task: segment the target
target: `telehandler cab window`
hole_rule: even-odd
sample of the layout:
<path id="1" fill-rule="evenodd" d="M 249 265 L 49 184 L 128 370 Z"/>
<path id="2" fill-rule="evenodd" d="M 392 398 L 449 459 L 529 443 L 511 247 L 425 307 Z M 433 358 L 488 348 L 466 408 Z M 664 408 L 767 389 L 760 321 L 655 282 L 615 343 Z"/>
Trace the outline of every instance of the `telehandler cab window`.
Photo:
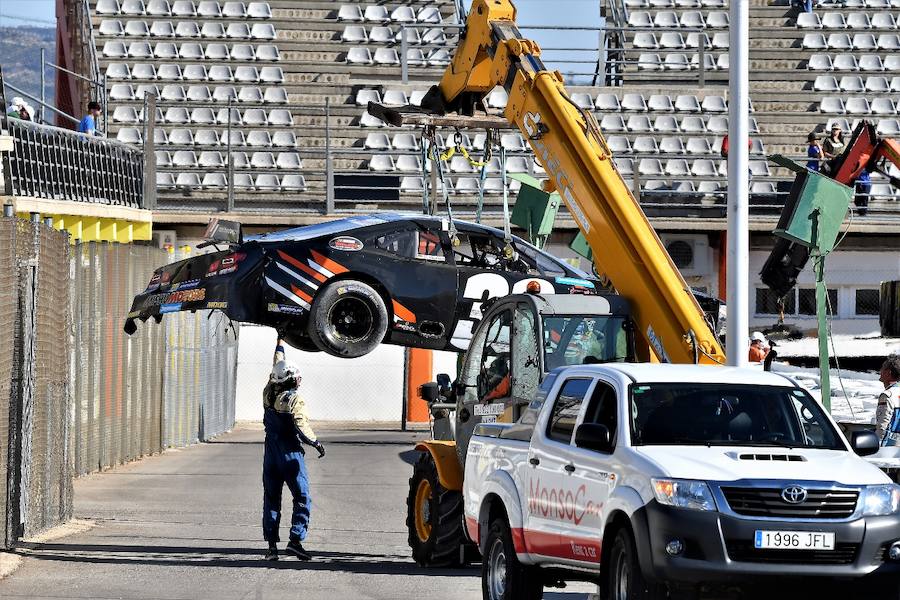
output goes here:
<path id="1" fill-rule="evenodd" d="M 480 402 L 488 402 L 509 397 L 511 390 L 510 363 L 510 347 L 512 316 L 511 311 L 507 310 L 494 317 L 490 324 L 485 342 L 478 379 L 478 397 Z"/>
<path id="2" fill-rule="evenodd" d="M 624 328 L 624 318 L 619 316 L 556 316 L 544 318 L 544 340 L 545 370 L 551 370 L 560 366 L 584 364 L 596 364 L 610 362 L 625 362 L 627 357 L 627 337 Z"/>

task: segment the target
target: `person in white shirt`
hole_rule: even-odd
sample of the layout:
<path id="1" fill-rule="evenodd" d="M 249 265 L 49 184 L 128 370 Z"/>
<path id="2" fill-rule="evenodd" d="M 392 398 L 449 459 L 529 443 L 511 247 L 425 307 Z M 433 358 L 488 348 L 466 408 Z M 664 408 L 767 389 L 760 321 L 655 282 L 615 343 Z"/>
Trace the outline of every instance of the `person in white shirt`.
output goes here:
<path id="1" fill-rule="evenodd" d="M 885 386 L 884 392 L 879 395 L 875 418 L 876 432 L 880 440 L 884 440 L 890 426 L 896 408 L 900 408 L 900 355 L 892 355 L 884 362 L 880 370 L 880 380 Z"/>

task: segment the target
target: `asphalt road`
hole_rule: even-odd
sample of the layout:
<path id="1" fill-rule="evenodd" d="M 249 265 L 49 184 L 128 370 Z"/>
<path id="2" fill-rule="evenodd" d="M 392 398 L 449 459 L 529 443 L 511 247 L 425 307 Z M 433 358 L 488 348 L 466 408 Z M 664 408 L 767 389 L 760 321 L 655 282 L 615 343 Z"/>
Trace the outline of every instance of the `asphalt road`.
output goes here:
<path id="1" fill-rule="evenodd" d="M 261 485 L 262 431 L 243 428 L 209 443 L 153 457 L 76 481 L 75 518 L 94 520 L 95 526 L 87 531 L 45 543 L 26 544 L 17 551 L 24 557 L 20 569 L 0 583 L 0 599 L 59 599 L 63 598 L 192 600 L 198 598 L 267 600 L 284 598 L 309 600 L 376 599 L 476 599 L 481 597 L 479 569 L 425 570 L 412 563 L 406 542 L 405 505 L 414 434 L 393 432 L 319 432 L 329 451 L 325 459 L 308 458 L 313 500 L 311 533 L 305 545 L 315 556 L 308 564 L 286 559 L 273 564 L 262 560 L 261 511 Z M 583 600 L 591 588 L 582 586 L 545 594 L 556 600 Z M 289 493 L 285 490 L 285 515 L 289 515 Z M 288 538 L 283 518 L 283 539 Z"/>

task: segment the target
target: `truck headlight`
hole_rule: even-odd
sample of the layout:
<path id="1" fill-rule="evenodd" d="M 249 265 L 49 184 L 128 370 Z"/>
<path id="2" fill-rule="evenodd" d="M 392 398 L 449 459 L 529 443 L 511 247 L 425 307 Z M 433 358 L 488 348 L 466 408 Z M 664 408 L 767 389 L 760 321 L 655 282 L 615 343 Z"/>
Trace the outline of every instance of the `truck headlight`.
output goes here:
<path id="1" fill-rule="evenodd" d="M 716 511 L 716 505 L 709 487 L 706 483 L 701 481 L 666 479 L 655 479 L 651 480 L 658 503 L 665 505 L 704 511 Z"/>
<path id="2" fill-rule="evenodd" d="M 893 484 L 885 484 L 887 485 L 867 486 L 863 492 L 862 502 L 863 508 L 863 516 L 886 516 L 900 513 L 900 486 Z"/>

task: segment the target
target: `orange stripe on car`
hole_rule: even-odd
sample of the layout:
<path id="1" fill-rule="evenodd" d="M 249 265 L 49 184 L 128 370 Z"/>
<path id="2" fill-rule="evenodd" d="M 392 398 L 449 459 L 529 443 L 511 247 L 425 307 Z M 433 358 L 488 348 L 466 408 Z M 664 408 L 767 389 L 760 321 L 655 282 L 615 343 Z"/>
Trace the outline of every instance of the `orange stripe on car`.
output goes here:
<path id="1" fill-rule="evenodd" d="M 348 269 L 336 262 L 313 250 L 310 250 L 311 254 L 313 258 L 318 264 L 336 274 L 348 272 Z"/>
<path id="2" fill-rule="evenodd" d="M 408 322 L 412 323 L 416 323 L 416 317 L 414 313 L 404 306 L 395 300 L 392 300 L 393 310 L 394 314 L 401 319 Z"/>
<path id="3" fill-rule="evenodd" d="M 293 266 L 301 270 L 305 273 L 311 276 L 320 282 L 326 282 L 326 277 L 303 263 L 278 249 L 278 253 L 281 258 Z"/>
<path id="4" fill-rule="evenodd" d="M 291 289 L 297 296 L 309 303 L 313 302 L 312 301 L 312 297 L 307 293 L 300 288 L 292 284 Z"/>

